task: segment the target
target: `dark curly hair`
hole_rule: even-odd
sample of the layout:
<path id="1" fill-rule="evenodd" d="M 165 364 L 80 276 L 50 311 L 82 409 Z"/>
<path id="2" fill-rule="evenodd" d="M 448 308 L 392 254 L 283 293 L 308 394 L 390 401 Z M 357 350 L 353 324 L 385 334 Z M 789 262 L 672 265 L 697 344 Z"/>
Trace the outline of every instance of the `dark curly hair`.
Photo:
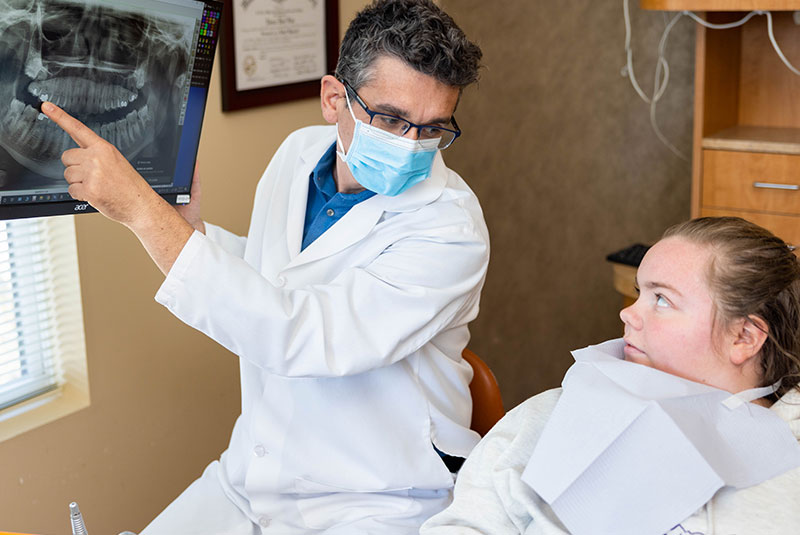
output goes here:
<path id="1" fill-rule="evenodd" d="M 372 4 L 360 11 L 349 25 L 342 42 L 335 74 L 341 80 L 345 80 L 356 90 L 369 82 L 374 62 L 380 56 L 387 55 L 399 58 L 421 73 L 431 76 L 443 84 L 461 89 L 477 81 L 482 53 L 477 45 L 469 41 L 450 16 L 429 0 L 375 0 Z"/>

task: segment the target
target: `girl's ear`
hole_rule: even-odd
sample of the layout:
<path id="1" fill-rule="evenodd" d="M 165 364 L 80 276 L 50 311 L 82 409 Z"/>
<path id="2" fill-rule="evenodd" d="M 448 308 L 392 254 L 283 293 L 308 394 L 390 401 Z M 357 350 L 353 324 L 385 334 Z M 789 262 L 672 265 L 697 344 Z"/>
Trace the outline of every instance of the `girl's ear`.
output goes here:
<path id="1" fill-rule="evenodd" d="M 338 103 L 344 96 L 346 91 L 344 85 L 333 76 L 329 75 L 325 75 L 321 80 L 321 87 L 320 92 L 322 113 L 325 120 L 331 124 L 336 124 L 338 120 Z"/>
<path id="2" fill-rule="evenodd" d="M 768 326 L 763 319 L 754 315 L 735 321 L 733 332 L 734 338 L 731 356 L 731 362 L 736 365 L 740 366 L 748 362 L 749 360 L 758 355 L 768 335 Z"/>

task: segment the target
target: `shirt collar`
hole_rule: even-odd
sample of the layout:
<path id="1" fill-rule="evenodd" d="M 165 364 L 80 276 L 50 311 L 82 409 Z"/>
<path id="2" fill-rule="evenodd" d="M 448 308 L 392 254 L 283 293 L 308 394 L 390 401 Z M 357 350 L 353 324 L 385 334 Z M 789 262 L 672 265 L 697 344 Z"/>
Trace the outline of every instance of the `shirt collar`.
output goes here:
<path id="1" fill-rule="evenodd" d="M 336 184 L 333 178 L 333 168 L 336 156 L 335 151 L 336 143 L 334 142 L 324 153 L 311 173 L 312 182 L 318 191 L 323 194 L 326 200 L 332 198 L 337 192 Z"/>

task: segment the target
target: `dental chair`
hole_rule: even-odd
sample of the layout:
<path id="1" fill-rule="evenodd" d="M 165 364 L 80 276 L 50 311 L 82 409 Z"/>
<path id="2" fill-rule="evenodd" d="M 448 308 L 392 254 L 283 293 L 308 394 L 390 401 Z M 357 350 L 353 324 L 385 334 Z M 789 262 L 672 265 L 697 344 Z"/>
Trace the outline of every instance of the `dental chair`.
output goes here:
<path id="1" fill-rule="evenodd" d="M 473 410 L 471 424 L 471 429 L 484 436 L 498 420 L 504 416 L 505 412 L 502 401 L 499 386 L 495 377 L 488 365 L 469 349 L 465 348 L 462 353 L 462 357 L 470 364 L 474 373 L 473 378 L 469 386 L 473 402 Z"/>

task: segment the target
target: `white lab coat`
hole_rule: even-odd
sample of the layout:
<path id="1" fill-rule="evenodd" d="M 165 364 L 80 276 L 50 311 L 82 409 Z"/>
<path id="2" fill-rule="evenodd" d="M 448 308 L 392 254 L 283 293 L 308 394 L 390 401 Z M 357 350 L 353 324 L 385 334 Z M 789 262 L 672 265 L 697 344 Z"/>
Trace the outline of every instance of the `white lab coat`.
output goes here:
<path id="1" fill-rule="evenodd" d="M 272 159 L 258 186 L 247 239 L 208 224 L 206 235 L 196 232 L 185 246 L 155 298 L 186 323 L 198 329 L 241 357 L 242 415 L 237 419 L 228 449 L 221 458 L 220 478 L 228 496 L 256 520 L 284 515 L 285 505 L 275 505 L 286 497 L 355 491 L 361 493 L 412 492 L 452 488 L 453 478 L 431 445 L 454 456 L 466 456 L 480 439 L 470 428 L 471 404 L 468 387 L 473 372 L 460 355 L 469 338 L 467 323 L 476 317 L 489 256 L 488 234 L 476 196 L 437 154 L 430 177 L 396 197 L 377 195 L 359 204 L 304 250 L 300 252 L 310 173 L 336 136 L 335 126 L 304 128 L 289 136 Z M 302 515 L 308 527 L 325 527 L 327 516 L 341 515 L 341 503 L 329 510 L 315 502 L 313 515 Z"/>

